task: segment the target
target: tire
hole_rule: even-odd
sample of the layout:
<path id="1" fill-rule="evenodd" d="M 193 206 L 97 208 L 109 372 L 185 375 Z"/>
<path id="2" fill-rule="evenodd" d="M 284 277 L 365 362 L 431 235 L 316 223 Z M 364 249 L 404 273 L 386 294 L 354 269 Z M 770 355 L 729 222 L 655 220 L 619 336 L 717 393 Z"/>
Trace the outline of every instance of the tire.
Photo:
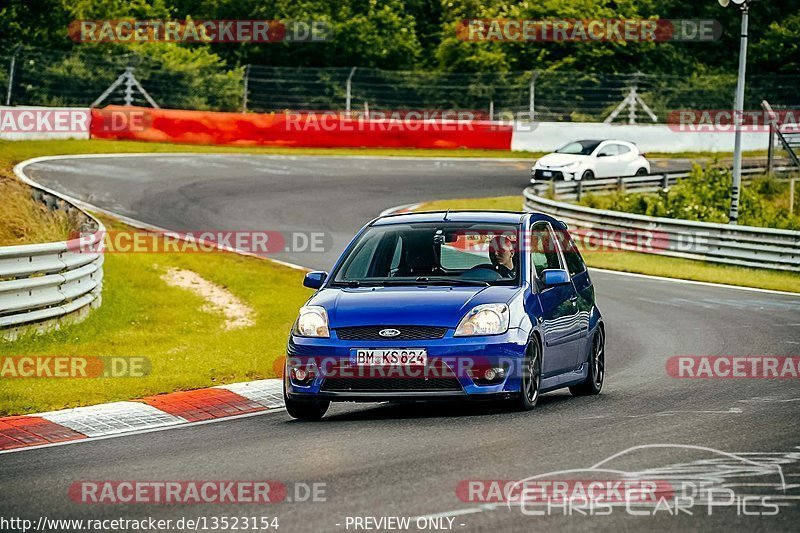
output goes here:
<path id="1" fill-rule="evenodd" d="M 649 174 L 648 170 L 646 168 L 642 167 L 637 170 L 635 176 L 645 176 Z"/>
<path id="2" fill-rule="evenodd" d="M 516 409 L 520 411 L 528 411 L 533 409 L 536 405 L 540 396 L 541 378 L 541 350 L 538 342 L 534 338 L 528 346 L 522 371 L 522 377 L 519 396 L 515 401 Z"/>
<path id="3" fill-rule="evenodd" d="M 591 180 L 595 178 L 595 176 L 594 172 L 590 170 L 585 170 L 582 175 L 581 180 Z"/>
<path id="4" fill-rule="evenodd" d="M 329 401 L 303 401 L 291 400 L 284 394 L 285 405 L 288 413 L 291 417 L 299 420 L 312 421 L 320 420 L 328 410 L 330 403 Z"/>
<path id="5" fill-rule="evenodd" d="M 585 381 L 575 386 L 569 388 L 570 392 L 576 396 L 585 396 L 596 395 L 601 392 L 603 385 L 605 373 L 605 348 L 604 343 L 605 339 L 604 330 L 599 326 L 592 341 L 592 350 L 590 356 L 588 373 Z"/>

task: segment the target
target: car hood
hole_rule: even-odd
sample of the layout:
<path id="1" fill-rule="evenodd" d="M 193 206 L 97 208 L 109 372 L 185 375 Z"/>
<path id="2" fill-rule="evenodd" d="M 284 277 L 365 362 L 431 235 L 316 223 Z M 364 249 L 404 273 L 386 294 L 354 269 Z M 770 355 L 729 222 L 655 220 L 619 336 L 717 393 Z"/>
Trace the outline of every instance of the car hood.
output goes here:
<path id="1" fill-rule="evenodd" d="M 566 165 L 577 161 L 582 162 L 589 158 L 589 156 L 570 154 L 565 154 L 551 153 L 540 158 L 537 162 L 538 166 L 557 167 Z"/>
<path id="2" fill-rule="evenodd" d="M 440 326 L 455 328 L 463 316 L 474 306 L 489 303 L 508 303 L 520 289 L 519 287 L 500 286 L 482 287 L 416 286 L 398 287 L 350 288 L 330 288 L 319 291 L 307 304 L 323 306 L 327 310 L 330 328 L 357 326 L 423 325 Z"/>

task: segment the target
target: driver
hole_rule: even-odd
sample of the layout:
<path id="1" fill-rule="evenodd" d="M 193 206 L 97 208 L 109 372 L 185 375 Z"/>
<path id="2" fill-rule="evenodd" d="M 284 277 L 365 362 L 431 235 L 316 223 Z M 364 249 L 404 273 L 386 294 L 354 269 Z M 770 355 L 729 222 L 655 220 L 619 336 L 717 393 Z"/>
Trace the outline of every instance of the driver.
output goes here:
<path id="1" fill-rule="evenodd" d="M 496 235 L 491 238 L 488 255 L 494 270 L 504 278 L 515 278 L 516 276 L 514 259 L 515 253 L 514 239 L 508 235 Z"/>

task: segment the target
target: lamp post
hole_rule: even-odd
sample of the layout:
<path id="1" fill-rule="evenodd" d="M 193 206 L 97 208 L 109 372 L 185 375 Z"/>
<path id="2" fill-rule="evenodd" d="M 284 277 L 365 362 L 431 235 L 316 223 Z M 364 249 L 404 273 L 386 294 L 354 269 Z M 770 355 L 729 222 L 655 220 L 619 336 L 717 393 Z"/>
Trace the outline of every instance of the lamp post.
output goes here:
<path id="1" fill-rule="evenodd" d="M 744 107 L 745 79 L 748 38 L 748 26 L 749 4 L 752 0 L 717 0 L 722 7 L 726 7 L 732 2 L 741 7 L 742 14 L 741 25 L 738 76 L 734 108 L 734 118 L 735 140 L 733 164 L 733 182 L 731 190 L 731 200 L 729 216 L 729 223 L 734 225 L 738 223 L 739 200 L 741 185 L 742 157 L 742 122 Z"/>

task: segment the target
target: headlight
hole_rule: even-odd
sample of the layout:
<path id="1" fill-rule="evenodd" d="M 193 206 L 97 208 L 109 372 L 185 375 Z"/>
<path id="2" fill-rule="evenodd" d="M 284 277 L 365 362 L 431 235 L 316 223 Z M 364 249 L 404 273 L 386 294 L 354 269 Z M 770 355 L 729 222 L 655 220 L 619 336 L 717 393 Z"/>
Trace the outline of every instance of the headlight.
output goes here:
<path id="1" fill-rule="evenodd" d="M 505 333 L 508 329 L 509 325 L 509 310 L 507 305 L 503 304 L 484 304 L 475 307 L 463 317 L 456 330 L 455 336 L 464 336 L 493 335 Z"/>
<path id="2" fill-rule="evenodd" d="M 573 170 L 577 169 L 580 165 L 580 161 L 575 161 L 575 162 L 565 165 L 562 168 L 565 170 Z"/>
<path id="3" fill-rule="evenodd" d="M 327 338 L 330 336 L 329 332 L 328 319 L 326 311 L 322 306 L 305 306 L 300 309 L 298 318 L 293 329 L 293 334 L 305 337 L 320 337 Z"/>

